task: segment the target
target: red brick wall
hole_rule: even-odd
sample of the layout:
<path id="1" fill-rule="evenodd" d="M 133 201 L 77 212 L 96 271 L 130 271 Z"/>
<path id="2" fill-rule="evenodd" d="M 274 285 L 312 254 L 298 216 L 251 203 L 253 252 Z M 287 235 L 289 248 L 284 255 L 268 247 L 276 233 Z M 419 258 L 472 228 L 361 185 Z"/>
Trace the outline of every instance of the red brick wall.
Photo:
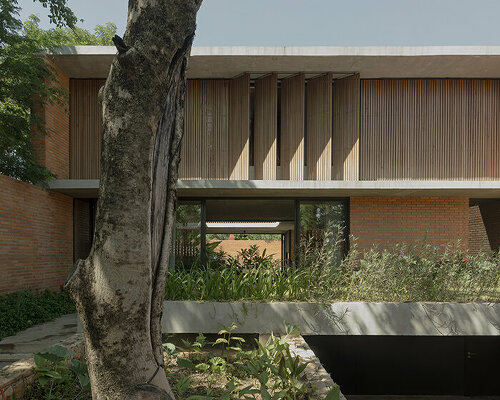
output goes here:
<path id="1" fill-rule="evenodd" d="M 484 203 L 480 205 L 481 214 L 484 224 L 491 248 L 492 249 L 498 251 L 500 248 L 500 200 L 496 200 L 496 201 L 488 203 Z"/>
<path id="2" fill-rule="evenodd" d="M 58 179 L 69 179 L 69 116 L 68 105 L 50 104 L 45 106 L 39 112 L 43 114 L 47 135 L 42 135 L 34 133 L 32 141 L 34 147 L 35 157 L 38 163 L 44 166 L 50 171 L 56 175 Z M 63 72 L 53 65 L 58 77 L 60 86 L 67 90 L 69 96 L 69 79 Z"/>
<path id="3" fill-rule="evenodd" d="M 479 206 L 476 205 L 469 208 L 469 250 L 475 253 L 481 251 L 487 251 L 491 250 L 490 244 L 481 214 Z"/>
<path id="4" fill-rule="evenodd" d="M 63 283 L 72 264 L 73 230 L 73 198 L 57 193 L 50 193 L 36 186 L 15 180 L 0 174 L 0 293 L 6 293 L 22 289 L 58 289 Z"/>
<path id="5" fill-rule="evenodd" d="M 221 250 L 226 252 L 233 257 L 237 257 L 239 252 L 243 249 L 248 249 L 252 245 L 257 245 L 259 248 L 259 255 L 266 249 L 266 255 L 273 255 L 273 258 L 277 260 L 281 259 L 281 240 L 242 240 L 228 239 L 226 240 L 221 240 L 219 245 L 214 249 L 217 251 Z"/>
<path id="6" fill-rule="evenodd" d="M 382 247 L 390 247 L 398 243 L 404 242 L 409 243 L 426 238 L 429 243 L 438 244 L 455 243 L 459 240 L 466 246 L 468 245 L 469 227 L 469 198 L 423 197 L 351 197 L 350 202 L 350 233 L 356 237 L 359 250 L 365 250 L 376 244 Z"/>

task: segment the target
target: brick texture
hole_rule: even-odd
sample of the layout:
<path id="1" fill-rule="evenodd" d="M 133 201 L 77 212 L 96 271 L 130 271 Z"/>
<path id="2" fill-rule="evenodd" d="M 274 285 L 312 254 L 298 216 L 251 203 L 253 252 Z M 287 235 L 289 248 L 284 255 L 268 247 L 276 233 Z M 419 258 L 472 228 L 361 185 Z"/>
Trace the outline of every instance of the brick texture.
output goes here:
<path id="1" fill-rule="evenodd" d="M 350 233 L 356 237 L 359 251 L 367 250 L 375 244 L 381 247 L 390 247 L 403 242 L 409 243 L 425 239 L 430 243 L 438 245 L 449 243 L 456 243 L 459 239 L 463 245 L 468 246 L 469 230 L 469 198 L 423 197 L 351 197 L 350 202 Z"/>
<path id="2" fill-rule="evenodd" d="M 485 227 L 481 214 L 479 206 L 476 205 L 469 208 L 469 251 L 476 253 L 480 251 L 487 251 L 491 250 L 491 248 Z"/>
<path id="3" fill-rule="evenodd" d="M 36 290 L 47 289 L 57 290 L 63 284 L 73 260 L 73 199 L 62 194 L 50 193 L 39 187 L 0 175 L 0 293 L 6 293 L 22 289 Z"/>
<path id="4" fill-rule="evenodd" d="M 52 104 L 43 106 L 42 110 L 36 111 L 42 114 L 45 120 L 45 127 L 48 135 L 43 135 L 35 133 L 32 136 L 32 140 L 36 161 L 43 166 L 56 175 L 58 179 L 69 179 L 69 116 L 68 105 Z M 52 65 L 56 71 L 60 86 L 69 91 L 69 79 L 63 72 L 53 65 Z"/>
<path id="5" fill-rule="evenodd" d="M 489 241 L 491 249 L 497 251 L 500 249 L 500 200 L 496 200 L 496 201 L 488 203 L 484 203 L 480 205 L 480 210 L 481 214 Z"/>
<path id="6" fill-rule="evenodd" d="M 224 251 L 233 257 L 237 257 L 239 252 L 243 249 L 248 249 L 252 245 L 257 245 L 259 248 L 259 255 L 266 249 L 266 255 L 273 255 L 273 259 L 280 260 L 281 258 L 281 240 L 242 240 L 228 239 L 226 240 L 221 240 L 219 245 L 217 246 L 216 251 L 222 250 Z"/>

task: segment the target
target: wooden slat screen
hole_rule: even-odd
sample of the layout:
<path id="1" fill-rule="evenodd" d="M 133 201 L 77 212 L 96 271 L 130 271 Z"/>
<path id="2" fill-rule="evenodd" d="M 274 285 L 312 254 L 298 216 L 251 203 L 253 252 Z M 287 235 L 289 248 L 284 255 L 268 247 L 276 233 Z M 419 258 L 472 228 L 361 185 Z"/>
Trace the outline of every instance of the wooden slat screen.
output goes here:
<path id="1" fill-rule="evenodd" d="M 187 85 L 185 109 L 185 128 L 179 174 L 179 179 L 229 179 L 228 162 L 228 136 L 229 80 L 188 80 Z"/>
<path id="2" fill-rule="evenodd" d="M 307 85 L 307 135 L 306 139 L 307 143 L 307 179 L 312 180 L 331 180 L 332 150 L 332 75 L 333 74 L 329 73 L 322 76 L 308 80 Z"/>
<path id="3" fill-rule="evenodd" d="M 100 163 L 102 132 L 102 121 L 101 108 L 98 101 L 98 90 L 105 84 L 105 79 L 70 79 L 70 86 L 70 179 L 98 179 L 100 176 Z"/>
<path id="4" fill-rule="evenodd" d="M 431 79 L 425 80 L 404 79 L 400 80 L 362 80 L 361 179 L 369 180 L 475 180 L 500 178 L 500 80 L 487 80 Z"/>
<path id="5" fill-rule="evenodd" d="M 230 81 L 229 116 L 229 164 L 229 179 L 234 180 L 249 180 L 249 166 L 250 162 L 249 157 L 250 114 L 250 74 L 245 74 Z"/>
<path id="6" fill-rule="evenodd" d="M 304 180 L 304 135 L 305 113 L 305 74 L 300 74 L 290 78 L 283 79 L 281 89 L 281 148 L 280 177 L 283 180 Z"/>
<path id="7" fill-rule="evenodd" d="M 332 158 L 333 164 L 332 179 L 337 180 L 359 180 L 359 161 L 360 157 L 359 150 L 360 120 L 360 82 L 359 73 L 352 76 L 335 80 L 333 88 L 333 153 Z"/>
<path id="8" fill-rule="evenodd" d="M 277 168 L 277 74 L 272 74 L 255 81 L 254 104 L 254 178 L 258 180 L 275 180 Z"/>

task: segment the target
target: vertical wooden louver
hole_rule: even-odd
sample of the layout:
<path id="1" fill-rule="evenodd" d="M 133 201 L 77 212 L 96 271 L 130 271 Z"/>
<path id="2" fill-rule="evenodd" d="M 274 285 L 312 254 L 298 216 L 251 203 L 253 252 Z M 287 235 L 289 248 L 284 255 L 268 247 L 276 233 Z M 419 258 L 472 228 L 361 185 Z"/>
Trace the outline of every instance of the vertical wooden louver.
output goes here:
<path id="1" fill-rule="evenodd" d="M 322 76 L 308 80 L 307 87 L 307 159 L 307 179 L 312 180 L 331 180 L 332 150 L 332 72 Z"/>
<path id="2" fill-rule="evenodd" d="M 229 158 L 228 162 L 229 172 L 229 179 L 234 180 L 249 180 L 249 145 L 250 123 L 250 78 L 249 74 L 245 74 L 230 81 L 229 116 L 229 135 L 228 139 L 229 143 Z"/>
<path id="3" fill-rule="evenodd" d="M 179 175 L 179 179 L 229 179 L 228 162 L 228 136 L 229 80 L 188 80 L 187 85 L 185 109 L 185 128 Z"/>
<path id="4" fill-rule="evenodd" d="M 424 80 L 410 79 L 398 80 L 362 80 L 362 121 L 361 142 L 362 146 L 361 167 L 361 178 L 367 180 L 475 180 L 500 178 L 500 81 L 494 80 L 428 79 Z"/>
<path id="5" fill-rule="evenodd" d="M 305 113 L 305 74 L 300 74 L 290 78 L 283 79 L 281 89 L 281 149 L 280 178 L 284 180 L 304 180 L 304 135 Z"/>
<path id="6" fill-rule="evenodd" d="M 360 124 L 360 78 L 358 74 L 352 76 L 336 80 L 334 84 L 333 95 L 333 154 L 332 158 L 333 164 L 332 179 L 337 180 L 359 180 L 359 164 L 360 156 L 359 152 Z"/>
<path id="7" fill-rule="evenodd" d="M 100 163 L 102 132 L 102 121 L 101 108 L 98 101 L 98 94 L 99 90 L 105 83 L 105 79 L 70 79 L 70 173 L 69 175 L 70 179 L 98 179 L 100 176 Z"/>
<path id="8" fill-rule="evenodd" d="M 277 74 L 272 74 L 255 81 L 254 104 L 254 178 L 258 180 L 275 180 L 277 167 Z"/>

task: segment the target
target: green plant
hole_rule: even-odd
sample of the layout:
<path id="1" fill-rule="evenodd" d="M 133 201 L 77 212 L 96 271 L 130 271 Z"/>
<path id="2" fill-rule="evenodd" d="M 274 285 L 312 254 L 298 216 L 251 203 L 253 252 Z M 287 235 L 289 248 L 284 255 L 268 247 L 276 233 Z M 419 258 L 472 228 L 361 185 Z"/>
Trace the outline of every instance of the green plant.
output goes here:
<path id="1" fill-rule="evenodd" d="M 25 399 L 36 399 L 43 398 L 47 400 L 56 399 L 90 399 L 90 381 L 86 363 L 73 358 L 73 353 L 63 346 L 55 345 L 34 354 L 35 365 L 34 369 L 38 377 L 37 383 L 29 389 Z"/>
<path id="2" fill-rule="evenodd" d="M 262 254 L 259 253 L 259 247 L 256 245 L 252 245 L 247 249 L 241 249 L 238 253 L 238 258 L 237 256 L 239 266 L 243 268 L 251 269 L 255 267 L 264 268 L 276 268 L 278 265 L 278 261 L 273 258 L 273 255 L 266 255 L 266 249 L 263 250 Z"/>
<path id="3" fill-rule="evenodd" d="M 0 340 L 4 337 L 12 335 L 31 326 L 46 322 L 63 315 L 76 312 L 74 304 L 68 295 L 64 292 L 45 291 L 40 293 L 33 293 L 29 291 L 19 291 L 4 295 L 0 295 Z"/>
<path id="4" fill-rule="evenodd" d="M 344 259 L 338 260 L 339 248 L 343 245 L 337 235 L 328 234 L 321 240 L 315 237 L 304 242 L 300 264 L 287 267 L 273 267 L 265 260 L 258 260 L 254 257 L 255 251 L 246 254 L 243 264 L 239 261 L 215 265 L 209 264 L 206 268 L 178 269 L 168 271 L 166 300 L 247 301 L 308 301 L 321 302 L 344 301 L 442 301 L 468 302 L 475 301 L 500 302 L 500 252 L 471 254 L 458 245 L 433 246 L 425 242 L 398 245 L 391 249 L 372 249 L 360 254 L 354 244 Z"/>
<path id="5" fill-rule="evenodd" d="M 234 323 L 227 327 L 222 325 L 222 329 L 217 333 L 223 336 L 219 338 L 212 344 L 214 345 L 221 344 L 225 344 L 226 356 L 226 361 L 229 361 L 229 354 L 230 350 L 237 351 L 237 352 L 241 351 L 241 344 L 246 341 L 241 337 L 233 336 L 233 331 L 238 328 Z"/>
<path id="6" fill-rule="evenodd" d="M 306 400 L 311 392 L 301 377 L 307 364 L 291 354 L 288 342 L 290 337 L 299 333 L 296 327 L 286 326 L 286 333 L 283 337 L 271 336 L 265 345 L 261 345 L 256 339 L 254 348 L 247 350 L 242 349 L 241 344 L 246 342 L 242 339 L 233 335 L 237 325 L 233 324 L 229 327 L 224 327 L 219 333 L 219 337 L 212 343 L 206 341 L 204 335 L 200 335 L 193 343 L 183 340 L 182 352 L 188 350 L 195 353 L 197 357 L 175 355 L 177 365 L 183 369 L 199 374 L 204 374 L 202 379 L 208 388 L 204 394 L 191 394 L 195 391 L 196 383 L 192 380 L 187 379 L 185 374 L 179 377 L 174 385 L 174 390 L 180 399 L 236 399 L 301 400 Z M 203 347 L 201 343 L 205 345 L 221 345 L 225 351 L 225 358 L 217 356 L 211 352 L 200 357 L 203 353 Z M 219 380 L 223 377 L 228 380 L 222 388 Z M 165 347 L 172 348 L 172 344 Z M 217 388 L 215 383 L 220 383 Z"/>

